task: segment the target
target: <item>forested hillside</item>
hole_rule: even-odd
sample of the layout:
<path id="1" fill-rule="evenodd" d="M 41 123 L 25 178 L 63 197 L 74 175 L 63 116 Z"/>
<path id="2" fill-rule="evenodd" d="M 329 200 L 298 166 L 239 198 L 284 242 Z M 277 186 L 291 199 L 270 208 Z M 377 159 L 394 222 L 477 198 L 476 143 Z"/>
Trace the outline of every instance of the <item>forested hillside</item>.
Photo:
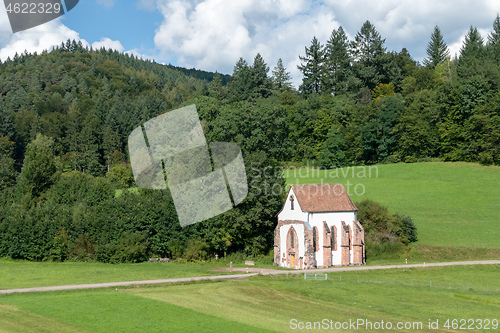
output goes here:
<path id="1" fill-rule="evenodd" d="M 272 70 L 258 53 L 250 64 L 242 58 L 236 63 L 228 84 L 226 76 L 194 70 L 178 69 L 107 50 L 90 50 L 71 40 L 48 53 L 19 55 L 0 64 L 0 185 L 2 210 L 0 214 L 0 255 L 36 260 L 95 259 L 103 261 L 140 261 L 151 255 L 203 258 L 209 254 L 240 251 L 250 254 L 267 253 L 272 247 L 274 217 L 281 205 L 284 181 L 281 173 L 268 172 L 286 163 L 312 163 L 326 168 L 377 163 L 410 162 L 431 159 L 500 164 L 500 19 L 498 14 L 486 42 L 473 26 L 469 29 L 459 55 L 452 59 L 439 28 L 430 35 L 425 63 L 417 63 L 406 50 L 388 51 L 376 27 L 367 21 L 351 41 L 341 27 L 333 31 L 329 40 L 320 42 L 315 36 L 300 56 L 303 79 L 298 91 L 292 87 L 289 73 L 280 60 Z M 168 191 L 140 191 L 139 195 L 126 192 L 116 199 L 113 191 L 134 186 L 128 159 L 127 138 L 133 128 L 159 114 L 188 104 L 196 104 L 208 142 L 221 141 L 237 142 L 243 150 L 251 195 L 235 209 L 207 221 L 181 229 Z"/>

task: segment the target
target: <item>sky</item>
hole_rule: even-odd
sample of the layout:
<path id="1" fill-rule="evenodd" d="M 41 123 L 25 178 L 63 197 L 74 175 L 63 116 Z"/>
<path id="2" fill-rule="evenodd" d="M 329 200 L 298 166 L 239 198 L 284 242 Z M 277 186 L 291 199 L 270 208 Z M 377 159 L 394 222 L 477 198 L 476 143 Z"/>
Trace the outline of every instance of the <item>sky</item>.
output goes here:
<path id="1" fill-rule="evenodd" d="M 369 20 L 386 40 L 385 45 L 388 51 L 400 51 L 405 46 L 415 60 L 422 61 L 426 56 L 426 48 L 434 27 L 439 26 L 452 56 L 458 53 L 466 33 L 472 26 L 477 27 L 485 40 L 492 29 L 493 22 L 500 11 L 500 0 L 422 0 L 418 1 L 400 0 L 188 0 L 80 0 L 75 8 L 61 17 L 31 29 L 16 33 L 12 33 L 5 7 L 0 4 L 0 57 L 2 61 L 26 50 L 31 53 L 50 49 L 68 39 L 81 40 L 84 45 L 110 48 L 167 64 L 228 74 L 232 74 L 235 63 L 241 57 L 251 64 L 256 54 L 260 53 L 272 71 L 280 57 L 291 76 L 295 87 L 301 83 L 301 74 L 297 67 L 300 63 L 299 55 L 304 55 L 314 36 L 324 45 L 334 29 L 342 26 L 350 39 L 354 38 L 364 22 Z"/>

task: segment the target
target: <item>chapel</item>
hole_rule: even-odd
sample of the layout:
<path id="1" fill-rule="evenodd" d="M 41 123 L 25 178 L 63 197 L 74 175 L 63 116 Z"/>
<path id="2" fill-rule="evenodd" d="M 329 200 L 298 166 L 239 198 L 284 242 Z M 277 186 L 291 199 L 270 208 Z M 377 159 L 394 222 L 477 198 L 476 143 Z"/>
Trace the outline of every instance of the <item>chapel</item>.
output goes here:
<path id="1" fill-rule="evenodd" d="M 357 220 L 357 209 L 342 184 L 308 184 L 306 185 L 291 185 L 282 208 L 277 215 L 278 223 L 275 229 L 274 244 L 274 262 L 276 266 L 301 269 L 336 266 L 355 265 L 365 265 L 365 254 L 364 231 L 362 226 Z"/>

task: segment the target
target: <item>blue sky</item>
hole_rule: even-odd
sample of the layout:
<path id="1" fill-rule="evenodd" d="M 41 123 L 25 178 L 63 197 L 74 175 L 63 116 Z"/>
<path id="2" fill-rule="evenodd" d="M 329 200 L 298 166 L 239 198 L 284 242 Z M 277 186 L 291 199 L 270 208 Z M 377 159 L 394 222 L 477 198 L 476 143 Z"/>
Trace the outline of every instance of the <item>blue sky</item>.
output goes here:
<path id="1" fill-rule="evenodd" d="M 137 49 L 141 53 L 154 53 L 155 46 L 154 41 L 155 32 L 160 26 L 163 20 L 163 17 L 158 10 L 148 10 L 138 8 L 138 1 L 134 0 L 123 0 L 117 1 L 109 5 L 100 4 L 94 0 L 81 0 L 75 9 L 69 12 L 61 19 L 61 23 L 73 30 L 79 32 L 80 37 L 88 41 L 98 41 L 105 37 L 115 40 L 119 40 L 123 46 L 125 50 Z"/>
<path id="2" fill-rule="evenodd" d="M 485 39 L 492 28 L 493 21 L 500 10 L 500 0 L 439 0 L 402 1 L 395 0 L 184 0 L 80 0 L 79 4 L 63 17 L 31 29 L 13 35 L 4 6 L 0 6 L 0 59 L 4 60 L 16 53 L 42 51 L 53 47 L 68 39 L 76 39 L 89 46 L 111 48 L 163 63 L 231 74 L 235 63 L 241 56 L 251 63 L 256 54 L 260 52 L 272 70 L 280 57 L 291 74 L 295 85 L 300 84 L 301 76 L 296 66 L 300 64 L 299 57 L 315 35 L 324 45 L 332 31 L 341 25 L 352 40 L 364 21 L 369 20 L 386 40 L 386 46 L 389 51 L 399 51 L 405 46 L 415 59 L 421 61 L 426 55 L 425 50 L 434 26 L 439 25 L 452 55 L 458 53 L 465 34 L 471 25 L 477 27 Z"/>

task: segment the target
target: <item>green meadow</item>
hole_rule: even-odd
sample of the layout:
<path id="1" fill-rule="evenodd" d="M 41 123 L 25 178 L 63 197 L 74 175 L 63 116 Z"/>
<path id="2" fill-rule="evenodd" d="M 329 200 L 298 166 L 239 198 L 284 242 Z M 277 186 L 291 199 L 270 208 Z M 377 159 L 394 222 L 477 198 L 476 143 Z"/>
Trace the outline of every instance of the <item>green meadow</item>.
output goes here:
<path id="1" fill-rule="evenodd" d="M 500 248 L 500 166 L 483 166 L 476 164 L 459 162 L 455 163 L 429 162 L 427 163 L 392 164 L 325 170 L 306 168 L 299 168 L 284 170 L 288 184 L 341 183 L 347 189 L 353 201 L 358 202 L 364 199 L 374 200 L 388 207 L 389 211 L 411 216 L 418 229 L 418 245 L 435 246 L 477 248 Z"/>
<path id="2" fill-rule="evenodd" d="M 173 262 L 163 263 L 151 263 L 147 262 L 135 264 L 122 264 L 90 263 L 68 262 L 59 263 L 53 262 L 37 262 L 19 261 L 0 259 L 0 289 L 9 289 L 33 287 L 111 282 L 145 280 L 176 278 L 197 276 L 229 274 L 229 272 L 213 271 L 224 264 L 181 264 Z"/>
<path id="3" fill-rule="evenodd" d="M 456 331 L 456 329 L 447 330 L 444 326 L 447 320 L 459 319 L 490 321 L 490 331 L 498 324 L 500 309 L 500 265 L 486 265 L 472 267 L 464 266 L 393 269 L 381 271 L 370 271 L 329 273 L 327 281 L 304 280 L 303 275 L 257 276 L 247 280 L 142 286 L 130 288 L 0 295 L 0 331 L 5 332 L 227 332 L 291 332 L 295 325 L 326 321 L 334 323 L 362 320 L 374 324 L 383 321 L 395 325 L 399 322 L 422 326 L 405 331 L 425 332 Z M 428 329 L 429 322 L 439 322 L 439 329 Z M 368 332 L 375 330 L 362 326 L 353 331 Z M 352 331 L 344 329 L 335 331 Z"/>

